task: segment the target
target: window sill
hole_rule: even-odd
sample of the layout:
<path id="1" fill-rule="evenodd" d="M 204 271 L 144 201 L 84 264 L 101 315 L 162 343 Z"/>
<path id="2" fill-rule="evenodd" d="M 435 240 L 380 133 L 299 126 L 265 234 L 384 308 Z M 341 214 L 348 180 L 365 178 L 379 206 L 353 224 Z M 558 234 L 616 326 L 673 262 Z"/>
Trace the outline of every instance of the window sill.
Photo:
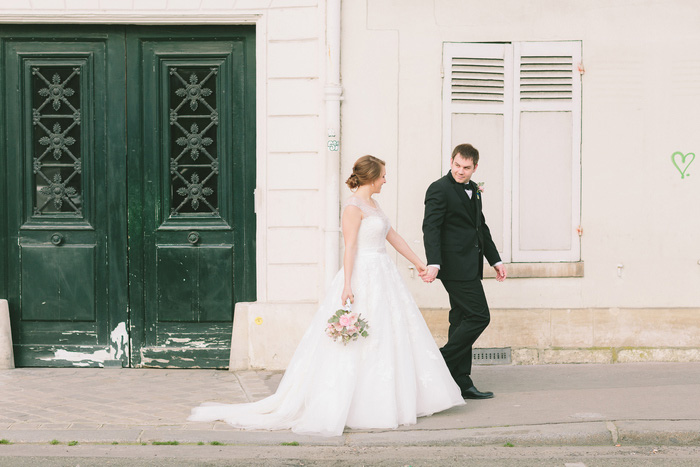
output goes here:
<path id="1" fill-rule="evenodd" d="M 541 263 L 505 263 L 508 278 L 553 278 L 580 277 L 584 277 L 584 262 L 579 262 Z M 485 264 L 484 273 L 484 278 L 495 278 L 495 270 L 491 267 Z"/>

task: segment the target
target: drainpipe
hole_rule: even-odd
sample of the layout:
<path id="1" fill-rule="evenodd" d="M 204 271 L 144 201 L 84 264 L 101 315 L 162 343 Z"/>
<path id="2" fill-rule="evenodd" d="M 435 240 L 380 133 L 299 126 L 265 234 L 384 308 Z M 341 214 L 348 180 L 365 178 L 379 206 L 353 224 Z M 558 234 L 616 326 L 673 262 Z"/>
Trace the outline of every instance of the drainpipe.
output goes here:
<path id="1" fill-rule="evenodd" d="M 340 122 L 340 102 L 342 98 L 342 88 L 340 84 L 340 39 L 341 17 L 341 0 L 327 0 L 326 5 L 326 80 L 324 91 L 326 122 L 326 137 L 325 192 L 326 196 L 325 213 L 325 285 L 324 289 L 328 287 L 339 269 L 340 233 Z"/>

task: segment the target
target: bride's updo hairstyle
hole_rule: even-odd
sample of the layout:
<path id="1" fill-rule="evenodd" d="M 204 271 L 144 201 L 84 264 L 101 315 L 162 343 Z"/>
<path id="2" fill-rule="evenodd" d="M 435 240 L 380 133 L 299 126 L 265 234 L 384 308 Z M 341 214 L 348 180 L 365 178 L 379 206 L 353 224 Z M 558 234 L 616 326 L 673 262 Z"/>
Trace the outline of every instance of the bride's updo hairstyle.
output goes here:
<path id="1" fill-rule="evenodd" d="M 346 181 L 346 183 L 351 190 L 354 190 L 359 187 L 373 182 L 380 178 L 385 162 L 380 159 L 370 155 L 366 155 L 359 158 L 354 164 L 352 173 Z"/>

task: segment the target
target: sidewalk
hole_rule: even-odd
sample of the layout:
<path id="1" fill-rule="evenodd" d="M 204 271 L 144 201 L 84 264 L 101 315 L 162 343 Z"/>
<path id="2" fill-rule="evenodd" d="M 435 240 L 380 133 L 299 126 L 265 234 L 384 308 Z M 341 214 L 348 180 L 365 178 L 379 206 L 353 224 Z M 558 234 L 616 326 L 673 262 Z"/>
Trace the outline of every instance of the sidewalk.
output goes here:
<path id="1" fill-rule="evenodd" d="M 700 363 L 606 364 L 529 366 L 477 366 L 472 375 L 479 389 L 495 391 L 495 399 L 475 401 L 430 417 L 420 418 L 417 424 L 392 430 L 346 431 L 342 437 L 328 438 L 295 435 L 289 431 L 241 431 L 220 423 L 186 422 L 191 408 L 205 401 L 240 402 L 257 400 L 274 392 L 282 373 L 266 371 L 245 371 L 125 369 L 29 369 L 0 370 L 0 438 L 16 443 L 46 443 L 50 441 L 89 443 L 146 443 L 172 441 L 183 443 L 213 442 L 265 446 L 297 441 L 302 445 L 351 446 L 462 445 L 602 445 L 700 445 Z"/>

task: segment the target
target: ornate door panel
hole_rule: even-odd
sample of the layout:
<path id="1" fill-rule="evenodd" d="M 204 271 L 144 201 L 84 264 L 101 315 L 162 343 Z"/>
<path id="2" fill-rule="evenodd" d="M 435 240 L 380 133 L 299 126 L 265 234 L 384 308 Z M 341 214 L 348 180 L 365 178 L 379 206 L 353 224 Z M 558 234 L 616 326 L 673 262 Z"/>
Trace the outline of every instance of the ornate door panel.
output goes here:
<path id="1" fill-rule="evenodd" d="M 0 34 L 0 168 L 0 183 L 0 238 L 7 247 L 0 251 L 0 291 L 9 298 L 16 366 L 103 366 L 224 367 L 228 364 L 234 303 L 255 300 L 255 223 L 253 207 L 255 137 L 254 114 L 254 31 L 253 27 L 4 26 Z"/>
<path id="2" fill-rule="evenodd" d="M 252 28 L 190 28 L 176 40 L 168 29 L 143 29 L 127 38 L 129 83 L 139 83 L 140 93 L 128 93 L 129 118 L 130 180 L 141 179 L 141 184 L 130 186 L 131 278 L 132 316 L 141 332 L 133 334 L 134 361 L 137 365 L 163 367 L 228 367 L 234 302 L 254 299 L 254 264 L 243 259 L 254 251 L 253 185 L 254 123 L 252 62 L 254 55 Z"/>
<path id="3" fill-rule="evenodd" d="M 4 96 L 5 159 L 7 170 L 7 293 L 10 304 L 16 366 L 101 366 L 108 362 L 129 364 L 126 306 L 126 217 L 123 166 L 118 160 L 124 153 L 124 62 L 108 63 L 108 56 L 124 56 L 124 42 L 102 30 L 83 28 L 79 34 L 68 28 L 55 28 L 49 33 L 25 27 L 3 26 L 5 33 L 12 34 L 11 39 L 1 37 Z M 115 94 L 107 95 L 107 89 L 113 89 Z"/>

